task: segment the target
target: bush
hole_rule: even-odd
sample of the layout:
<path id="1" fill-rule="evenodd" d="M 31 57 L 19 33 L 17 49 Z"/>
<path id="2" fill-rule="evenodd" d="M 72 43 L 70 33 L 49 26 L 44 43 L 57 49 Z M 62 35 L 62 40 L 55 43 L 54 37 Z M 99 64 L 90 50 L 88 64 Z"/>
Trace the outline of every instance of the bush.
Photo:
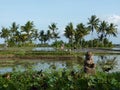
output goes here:
<path id="1" fill-rule="evenodd" d="M 55 69 L 51 69 L 51 71 L 49 72 L 37 71 L 32 71 L 18 72 L 10 73 L 10 77 L 8 79 L 5 75 L 1 75 L 0 78 L 0 90 L 63 90 L 61 89 L 68 90 L 102 90 L 100 89 L 107 90 L 120 90 L 120 82 L 119 78 L 120 76 L 120 72 L 114 73 L 105 73 L 99 72 L 95 75 L 88 75 L 79 71 L 77 71 L 73 69 L 64 69 L 66 68 L 56 71 Z"/>

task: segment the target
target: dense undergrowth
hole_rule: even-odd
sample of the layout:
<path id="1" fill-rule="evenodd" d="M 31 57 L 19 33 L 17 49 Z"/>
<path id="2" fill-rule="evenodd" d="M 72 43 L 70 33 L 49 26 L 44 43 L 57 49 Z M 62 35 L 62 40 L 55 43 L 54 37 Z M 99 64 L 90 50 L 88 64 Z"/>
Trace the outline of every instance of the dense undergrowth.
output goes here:
<path id="1" fill-rule="evenodd" d="M 79 70 L 69 69 L 67 69 L 63 68 L 65 69 L 60 69 L 58 70 L 54 69 L 50 69 L 47 71 L 31 71 L 31 70 L 23 72 L 14 72 L 2 75 L 0 75 L 0 90 L 120 90 L 120 81 L 119 76 L 120 78 L 120 72 L 112 73 L 98 72 L 97 71 L 95 75 L 90 75 L 86 74 Z"/>

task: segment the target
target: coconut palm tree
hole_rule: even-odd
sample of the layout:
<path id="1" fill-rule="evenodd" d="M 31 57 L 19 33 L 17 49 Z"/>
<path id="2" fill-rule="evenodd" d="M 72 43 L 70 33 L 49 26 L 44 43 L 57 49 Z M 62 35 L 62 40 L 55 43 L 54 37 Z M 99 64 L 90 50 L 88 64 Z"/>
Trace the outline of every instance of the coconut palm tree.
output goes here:
<path id="1" fill-rule="evenodd" d="M 93 35 L 93 31 L 96 30 L 97 32 L 99 24 L 99 21 L 100 23 L 99 18 L 98 19 L 96 15 L 93 15 L 89 18 L 87 19 L 89 20 L 87 24 L 88 24 L 88 27 L 91 32 L 92 32 L 92 37 Z M 92 43 L 93 45 L 93 42 Z"/>
<path id="2" fill-rule="evenodd" d="M 38 39 L 42 42 L 40 43 L 43 44 L 44 38 L 44 30 L 41 30 L 39 33 Z"/>
<path id="3" fill-rule="evenodd" d="M 50 30 L 47 30 L 47 34 L 46 32 L 47 36 L 46 34 L 47 40 L 48 42 L 51 38 L 51 34 Z"/>
<path id="4" fill-rule="evenodd" d="M 100 41 L 102 41 L 103 46 L 104 45 L 103 41 L 104 42 L 103 40 L 106 38 L 107 34 L 108 26 L 108 22 L 104 21 L 103 20 L 100 24 L 98 31 L 98 33 Z"/>
<path id="5" fill-rule="evenodd" d="M 16 44 L 20 44 L 21 42 L 21 32 L 20 31 L 16 31 L 15 36 Z"/>
<path id="6" fill-rule="evenodd" d="M 117 30 L 116 25 L 115 25 L 112 23 L 110 23 L 107 30 L 106 34 L 109 35 L 110 38 L 110 36 L 117 37 Z"/>
<path id="7" fill-rule="evenodd" d="M 12 42 L 10 43 L 15 43 L 15 44 L 19 42 L 19 38 L 20 32 L 18 29 L 19 29 L 19 25 L 18 25 L 14 22 L 13 22 L 10 28 L 10 32 L 11 38 L 10 38 Z"/>
<path id="8" fill-rule="evenodd" d="M 24 45 L 26 43 L 27 39 L 27 34 L 21 33 L 20 35 L 20 39 L 19 43 L 20 43 Z"/>
<path id="9" fill-rule="evenodd" d="M 76 26 L 75 37 L 75 42 L 77 43 L 77 47 L 81 41 L 81 47 L 82 45 L 82 41 L 80 40 L 82 40 L 84 36 L 88 34 L 88 30 L 83 23 L 81 23 Z"/>
<path id="10" fill-rule="evenodd" d="M 71 44 L 71 46 L 72 46 L 74 38 L 75 32 L 75 30 L 72 23 L 70 22 L 65 28 L 65 34 L 64 32 L 65 37 L 69 39 L 69 44 Z"/>
<path id="11" fill-rule="evenodd" d="M 10 30 L 8 28 L 2 27 L 0 34 L 0 37 L 5 39 L 5 43 L 7 43 L 10 37 Z"/>
<path id="12" fill-rule="evenodd" d="M 31 42 L 32 40 L 32 36 L 34 35 L 36 28 L 35 30 L 33 21 L 29 21 L 23 26 L 21 26 L 21 32 L 22 32 L 27 35 L 24 36 L 26 36 L 26 40 Z"/>
<path id="13" fill-rule="evenodd" d="M 52 24 L 48 26 L 49 30 L 53 31 L 51 33 L 51 38 L 55 40 L 56 42 L 59 37 L 58 35 L 60 34 L 57 32 L 58 28 L 57 29 L 56 23 L 52 23 Z"/>
<path id="14" fill-rule="evenodd" d="M 46 34 L 44 31 L 45 30 L 41 30 L 39 33 L 39 36 L 38 37 L 41 42 L 41 44 L 45 43 L 44 44 L 48 41 L 50 40 L 51 36 L 50 30 L 47 30 Z"/>
<path id="15" fill-rule="evenodd" d="M 18 32 L 19 25 L 16 25 L 16 22 L 13 22 L 10 28 L 11 33 L 12 31 L 13 37 L 15 34 L 17 30 Z"/>
<path id="16" fill-rule="evenodd" d="M 34 41 L 35 40 L 38 39 L 39 33 L 38 35 L 38 30 L 36 29 L 32 37 Z"/>

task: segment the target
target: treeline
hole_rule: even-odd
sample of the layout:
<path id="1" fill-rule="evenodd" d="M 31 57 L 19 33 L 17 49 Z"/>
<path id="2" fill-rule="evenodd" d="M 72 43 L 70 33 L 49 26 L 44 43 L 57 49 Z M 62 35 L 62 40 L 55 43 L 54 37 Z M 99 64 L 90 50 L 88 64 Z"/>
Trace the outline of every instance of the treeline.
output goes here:
<path id="1" fill-rule="evenodd" d="M 36 41 L 36 40 L 40 42 L 39 45 L 49 45 L 49 43 L 51 40 L 53 41 L 51 45 L 56 47 L 60 47 L 63 43 L 66 47 L 72 48 L 89 47 L 111 47 L 113 46 L 112 42 L 109 41 L 109 37 L 111 36 L 116 37 L 117 35 L 117 26 L 113 23 L 109 23 L 105 21 L 101 21 L 96 15 L 92 15 L 88 20 L 87 24 L 80 23 L 76 25 L 76 27 L 75 28 L 72 22 L 65 26 L 64 31 L 64 36 L 68 39 L 68 43 L 65 43 L 64 40 L 60 39 L 60 33 L 58 32 L 59 28 L 58 28 L 56 23 L 52 23 L 49 25 L 48 26 L 48 30 L 38 30 L 35 26 L 33 21 L 27 21 L 25 25 L 21 25 L 21 26 L 15 22 L 13 22 L 11 26 L 9 28 L 5 27 L 2 27 L 0 34 L 0 37 L 3 38 L 4 38 L 6 44 L 7 42 L 8 46 L 21 46 L 26 45 L 28 46 L 33 45 L 37 45 L 33 42 Z M 93 31 L 95 31 L 97 34 L 97 38 L 92 39 L 88 41 L 87 41 L 83 38 L 89 34 L 93 35 Z"/>

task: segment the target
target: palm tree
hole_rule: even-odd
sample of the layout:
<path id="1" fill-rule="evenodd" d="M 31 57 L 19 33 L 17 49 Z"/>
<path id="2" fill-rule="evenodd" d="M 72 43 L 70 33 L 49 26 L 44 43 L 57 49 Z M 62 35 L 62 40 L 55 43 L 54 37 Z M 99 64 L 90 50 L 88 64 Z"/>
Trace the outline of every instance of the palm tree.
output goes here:
<path id="1" fill-rule="evenodd" d="M 27 34 L 21 33 L 20 35 L 20 39 L 19 43 L 25 44 L 25 43 L 27 40 Z"/>
<path id="2" fill-rule="evenodd" d="M 38 38 L 39 35 L 37 30 L 35 30 L 33 36 L 32 35 L 33 40 L 39 39 Z"/>
<path id="3" fill-rule="evenodd" d="M 48 26 L 51 31 L 52 31 L 51 34 L 51 38 L 55 40 L 56 42 L 59 37 L 58 35 L 60 34 L 58 32 L 57 34 L 58 27 L 57 29 L 56 23 L 52 23 L 52 24 Z"/>
<path id="4" fill-rule="evenodd" d="M 46 35 L 48 42 L 51 38 L 51 34 L 50 30 L 47 30 L 47 33 Z"/>
<path id="5" fill-rule="evenodd" d="M 92 32 L 92 37 L 93 35 L 93 31 L 96 30 L 97 32 L 99 23 L 99 18 L 96 17 L 96 15 L 92 15 L 91 18 L 88 18 L 89 22 L 87 23 L 88 25 L 89 30 Z M 92 43 L 93 45 L 93 42 Z"/>
<path id="6" fill-rule="evenodd" d="M 10 32 L 11 31 L 13 35 L 15 34 L 19 27 L 20 26 L 15 24 L 17 23 L 13 22 L 10 28 Z"/>
<path id="7" fill-rule="evenodd" d="M 34 27 L 34 23 L 30 21 L 29 21 L 23 26 L 21 26 L 21 31 L 25 34 L 26 34 L 27 37 L 26 40 L 31 42 L 32 38 L 32 37 L 34 34 L 36 30 Z"/>
<path id="8" fill-rule="evenodd" d="M 115 25 L 112 23 L 110 23 L 107 30 L 106 34 L 109 35 L 110 38 L 110 36 L 117 37 L 117 30 L 116 25 Z"/>
<path id="9" fill-rule="evenodd" d="M 10 30 L 8 28 L 2 27 L 2 29 L 0 33 L 0 37 L 5 39 L 5 43 L 7 43 L 10 37 Z"/>
<path id="10" fill-rule="evenodd" d="M 65 34 L 64 32 L 65 37 L 69 39 L 69 42 L 71 45 L 72 46 L 75 33 L 75 30 L 72 23 L 70 22 L 65 28 Z"/>
<path id="11" fill-rule="evenodd" d="M 17 24 L 14 22 L 13 22 L 10 28 L 11 39 L 12 43 L 16 43 L 14 44 L 18 43 L 19 39 L 19 36 L 20 32 L 18 31 L 19 25 L 15 25 Z"/>
<path id="12" fill-rule="evenodd" d="M 101 40 L 103 45 L 104 43 L 103 42 L 105 41 L 102 41 L 106 38 L 108 27 L 108 22 L 104 21 L 103 20 L 100 24 L 98 31 L 99 36 L 100 40 L 100 42 Z"/>
<path id="13" fill-rule="evenodd" d="M 16 44 L 20 44 L 21 40 L 21 32 L 20 31 L 16 31 L 15 36 L 15 38 L 16 42 L 15 40 Z"/>
<path id="14" fill-rule="evenodd" d="M 44 30 L 42 30 L 39 32 L 39 36 L 38 37 L 41 42 L 41 44 L 43 44 L 44 38 Z"/>
<path id="15" fill-rule="evenodd" d="M 46 42 L 46 41 L 50 40 L 51 36 L 50 30 L 47 30 L 46 34 L 44 31 L 45 30 L 41 30 L 39 33 L 39 36 L 38 37 L 41 42 L 42 45 L 44 41 L 44 45 Z"/>
<path id="16" fill-rule="evenodd" d="M 87 29 L 83 23 L 81 23 L 76 26 L 75 37 L 75 41 L 77 44 L 78 46 L 81 41 L 81 47 L 82 45 L 82 41 L 80 40 L 82 40 L 84 36 L 88 34 L 88 30 Z"/>
<path id="17" fill-rule="evenodd" d="M 60 38 L 59 35 L 58 31 L 57 33 L 58 27 L 57 29 L 56 23 L 52 23 L 52 24 L 48 26 L 49 28 L 52 32 L 51 33 L 51 38 L 55 41 L 53 42 L 57 42 L 57 39 Z M 56 44 L 56 48 L 58 48 L 58 44 Z"/>

